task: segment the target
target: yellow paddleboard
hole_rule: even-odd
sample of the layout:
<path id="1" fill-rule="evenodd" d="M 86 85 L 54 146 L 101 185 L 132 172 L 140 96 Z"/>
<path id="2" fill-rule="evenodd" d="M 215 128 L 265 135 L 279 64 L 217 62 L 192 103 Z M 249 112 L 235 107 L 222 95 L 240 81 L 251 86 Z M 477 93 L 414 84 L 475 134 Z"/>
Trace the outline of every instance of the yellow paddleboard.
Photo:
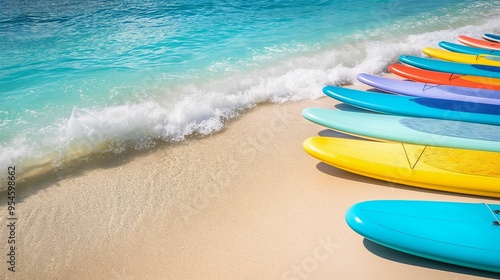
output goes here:
<path id="1" fill-rule="evenodd" d="M 431 57 L 449 61 L 470 64 L 478 64 L 492 66 L 500 66 L 500 56 L 484 54 L 476 55 L 466 54 L 448 51 L 434 48 L 427 47 L 422 49 L 422 52 L 426 54 Z"/>
<path id="2" fill-rule="evenodd" d="M 335 167 L 354 173 L 386 181 L 437 190 L 460 193 L 494 197 L 500 197 L 500 153 L 438 147 L 385 142 L 327 137 L 312 137 L 304 141 L 303 146 L 306 152 L 320 160 Z"/>

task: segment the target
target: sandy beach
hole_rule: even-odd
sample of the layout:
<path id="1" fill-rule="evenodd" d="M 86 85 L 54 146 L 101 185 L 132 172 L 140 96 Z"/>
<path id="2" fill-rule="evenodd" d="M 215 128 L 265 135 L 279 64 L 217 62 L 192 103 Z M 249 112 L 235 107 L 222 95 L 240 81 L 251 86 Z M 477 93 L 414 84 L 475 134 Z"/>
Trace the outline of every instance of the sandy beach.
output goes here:
<path id="1" fill-rule="evenodd" d="M 9 272 L 4 261 L 2 271 L 6 279 L 327 279 L 477 279 L 500 278 L 497 274 L 455 266 L 415 257 L 385 248 L 364 239 L 349 228 L 344 220 L 345 211 L 356 202 L 375 199 L 418 199 L 473 202 L 497 202 L 493 199 L 433 191 L 389 183 L 352 174 L 321 163 L 303 151 L 302 142 L 312 135 L 340 135 L 306 120 L 300 115 L 303 109 L 309 107 L 332 108 L 338 102 L 326 97 L 315 100 L 276 105 L 259 105 L 228 124 L 224 130 L 208 137 L 192 139 L 178 144 L 159 145 L 148 152 L 108 156 L 88 162 L 76 163 L 59 172 L 18 182 L 17 201 L 18 217 L 16 233 L 16 273 Z M 6 218 L 6 193 L 2 193 L 2 219 Z M 2 258 L 6 259 L 6 238 L 2 243 Z"/>

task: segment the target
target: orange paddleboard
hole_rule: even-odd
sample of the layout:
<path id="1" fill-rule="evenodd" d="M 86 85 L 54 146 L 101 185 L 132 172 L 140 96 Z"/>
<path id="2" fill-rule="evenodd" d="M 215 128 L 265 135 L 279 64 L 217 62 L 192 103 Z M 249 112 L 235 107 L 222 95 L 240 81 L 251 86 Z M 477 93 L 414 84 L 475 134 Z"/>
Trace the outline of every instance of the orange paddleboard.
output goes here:
<path id="1" fill-rule="evenodd" d="M 492 78 L 475 76 L 460 75 L 456 74 L 439 72 L 417 68 L 401 64 L 393 64 L 388 67 L 389 71 L 399 76 L 412 80 L 420 82 L 443 85 L 450 85 L 454 86 L 478 88 L 492 90 L 500 90 L 500 79 L 496 78 Z"/>
<path id="2" fill-rule="evenodd" d="M 478 39 L 462 35 L 457 37 L 458 41 L 466 45 L 482 48 L 494 50 L 500 50 L 500 43 L 488 41 L 482 39 Z"/>

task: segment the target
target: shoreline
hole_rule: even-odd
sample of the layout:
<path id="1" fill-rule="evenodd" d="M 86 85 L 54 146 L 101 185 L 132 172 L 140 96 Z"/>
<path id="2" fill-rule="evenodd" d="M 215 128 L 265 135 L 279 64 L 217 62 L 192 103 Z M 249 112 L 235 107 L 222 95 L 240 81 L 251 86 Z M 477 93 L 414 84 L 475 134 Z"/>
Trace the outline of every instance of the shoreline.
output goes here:
<path id="1" fill-rule="evenodd" d="M 342 135 L 303 119 L 300 112 L 307 107 L 331 108 L 340 102 L 324 97 L 314 100 L 283 104 L 263 104 L 247 111 L 221 131 L 206 137 L 172 145 L 162 145 L 147 151 L 112 159 L 103 158 L 102 162 L 82 163 L 60 177 L 42 176 L 32 185 L 18 191 L 19 203 L 18 250 L 19 266 L 14 279 L 294 279 L 451 279 L 498 278 L 497 274 L 450 265 L 420 258 L 394 251 L 365 240 L 346 225 L 344 215 L 348 207 L 357 202 L 374 199 L 417 199 L 478 202 L 497 202 L 493 199 L 434 191 L 376 180 L 343 171 L 320 162 L 303 151 L 302 142 L 308 137 L 318 135 Z"/>

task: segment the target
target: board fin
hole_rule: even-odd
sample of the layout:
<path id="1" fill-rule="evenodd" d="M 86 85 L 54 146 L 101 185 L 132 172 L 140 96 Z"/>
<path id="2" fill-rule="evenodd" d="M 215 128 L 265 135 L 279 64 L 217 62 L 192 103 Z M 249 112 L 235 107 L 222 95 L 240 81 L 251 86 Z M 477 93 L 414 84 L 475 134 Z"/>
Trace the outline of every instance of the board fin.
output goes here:
<path id="1" fill-rule="evenodd" d="M 427 146 L 410 145 L 410 144 L 401 143 L 402 146 L 405 153 L 406 158 L 410 168 L 411 169 L 413 170 L 423 154 Z"/>
<path id="2" fill-rule="evenodd" d="M 488 204 L 484 203 L 483 203 L 488 209 L 492 214 L 495 220 L 491 223 L 496 226 L 500 226 L 500 221 L 498 217 L 496 215 L 500 214 L 500 210 L 492 210 Z"/>
<path id="3" fill-rule="evenodd" d="M 424 92 L 428 90 L 436 87 L 440 85 L 435 84 L 431 84 L 425 83 L 422 90 Z"/>
<path id="4" fill-rule="evenodd" d="M 450 81 L 458 78 L 462 76 L 462 75 L 452 73 L 451 75 L 450 73 L 449 79 Z"/>

